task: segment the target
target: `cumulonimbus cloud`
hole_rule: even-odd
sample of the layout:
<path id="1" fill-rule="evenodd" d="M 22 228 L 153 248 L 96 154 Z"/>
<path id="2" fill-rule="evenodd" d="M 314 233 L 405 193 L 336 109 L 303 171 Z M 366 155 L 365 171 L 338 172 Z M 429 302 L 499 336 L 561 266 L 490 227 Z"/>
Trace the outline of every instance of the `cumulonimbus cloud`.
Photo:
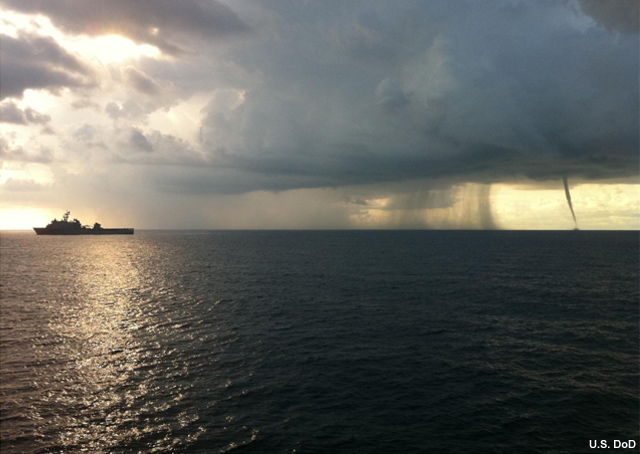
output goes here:
<path id="1" fill-rule="evenodd" d="M 589 179 L 625 177 L 638 174 L 638 34 L 620 33 L 594 22 L 579 9 L 558 3 L 498 2 L 430 2 L 418 5 L 352 2 L 337 14 L 328 13 L 321 21 L 311 17 L 313 9 L 302 6 L 287 9 L 287 22 L 282 23 L 276 39 L 263 41 L 238 53 L 238 61 L 261 74 L 260 84 L 243 91 L 241 103 L 226 103 L 215 97 L 207 108 L 201 131 L 202 146 L 217 167 L 262 177 L 256 181 L 273 180 L 272 187 L 337 186 L 416 178 L 456 177 L 485 183 L 524 177 L 540 180 L 561 179 L 564 174 Z M 373 57 L 384 54 L 387 60 Z"/>
<path id="2" fill-rule="evenodd" d="M 175 98 L 159 103 L 161 96 L 207 96 L 210 101 L 202 111 L 197 143 L 178 143 L 145 131 L 118 140 L 137 150 L 150 149 L 141 138 L 145 138 L 155 152 L 134 155 L 141 165 L 161 156 L 164 162 L 198 162 L 199 171 L 172 169 L 161 176 L 178 192 L 237 192 L 371 184 L 401 180 L 446 178 L 487 183 L 525 177 L 540 180 L 571 178 L 598 179 L 637 176 L 639 143 L 638 34 L 619 12 L 629 1 L 592 4 L 591 0 L 559 2 L 499 2 L 455 1 L 404 2 L 356 0 L 341 4 L 274 0 L 266 3 L 243 0 L 233 3 L 164 0 L 43 2 L 28 0 L 0 0 L 0 4 L 24 12 L 45 14 L 58 26 L 71 33 L 120 33 L 138 42 L 154 44 L 175 58 L 126 66 L 119 72 L 128 97 L 106 101 L 103 112 L 117 123 L 141 121 L 153 110 L 171 105 Z M 22 81 L 15 75 L 28 64 L 17 56 L 10 62 L 8 91 L 19 94 L 25 87 L 80 86 L 91 81 L 90 75 L 68 58 L 43 66 L 42 81 Z M 209 44 L 225 42 L 224 52 Z M 33 38 L 19 45 L 33 46 Z M 182 48 L 192 51 L 188 59 Z M 244 39 L 227 39 L 242 34 Z"/>

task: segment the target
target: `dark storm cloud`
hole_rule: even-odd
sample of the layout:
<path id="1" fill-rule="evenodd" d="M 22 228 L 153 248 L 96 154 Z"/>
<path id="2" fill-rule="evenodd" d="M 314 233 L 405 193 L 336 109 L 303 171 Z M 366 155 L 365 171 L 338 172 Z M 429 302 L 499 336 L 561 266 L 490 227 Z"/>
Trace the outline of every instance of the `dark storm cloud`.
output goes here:
<path id="1" fill-rule="evenodd" d="M 47 89 L 54 92 L 64 87 L 79 87 L 92 86 L 96 83 L 93 72 L 77 58 L 63 48 L 51 38 L 35 35 L 22 34 L 16 38 L 2 34 L 2 63 L 0 67 L 0 100 L 10 97 L 21 98 L 24 90 L 29 89 Z"/>
<path id="2" fill-rule="evenodd" d="M 581 6 L 584 12 L 592 17 L 601 25 L 609 30 L 622 33 L 639 33 L 640 3 L 638 0 L 619 0 L 613 1 L 591 0 L 580 0 Z"/>
<path id="3" fill-rule="evenodd" d="M 592 20 L 571 2 L 353 2 L 336 4 L 334 9 L 311 2 L 295 4 L 273 1 L 269 6 L 283 18 L 271 35 L 234 54 L 237 63 L 261 75 L 260 83 L 246 90 L 239 105 L 215 97 L 206 108 L 200 138 L 214 166 L 252 176 L 249 182 L 232 181 L 227 191 L 253 189 L 336 186 L 418 178 L 448 177 L 480 182 L 494 182 L 526 177 L 542 180 L 576 176 L 591 179 L 624 177 L 638 174 L 638 66 L 638 34 L 621 33 Z M 196 180 L 183 182 L 202 190 L 207 184 Z M 211 184 L 211 190 L 218 190 L 218 182 Z"/>
<path id="4" fill-rule="evenodd" d="M 229 7 L 214 0 L 203 1 L 195 0 L 112 0 L 108 1 L 94 0 L 61 0 L 51 1 L 29 0 L 2 0 L 0 3 L 6 7 L 24 13 L 40 13 L 50 17 L 54 24 L 70 33 L 95 35 L 118 34 L 128 37 L 136 42 L 154 45 L 168 53 L 174 54 L 181 53 L 184 36 L 200 36 L 206 38 L 219 38 L 246 32 L 248 28 Z"/>
<path id="5" fill-rule="evenodd" d="M 6 101 L 0 104 L 0 123 L 9 123 L 25 125 L 29 123 L 38 124 L 43 124 L 48 123 L 51 119 L 51 116 L 42 114 L 28 107 L 22 111 L 14 102 Z"/>
<path id="6" fill-rule="evenodd" d="M 50 17 L 54 25 L 72 33 L 102 34 L 118 33 L 137 41 L 156 45 L 176 58 L 142 59 L 111 74 L 125 91 L 100 102 L 113 122 L 112 130 L 101 129 L 101 137 L 113 152 L 120 162 L 171 165 L 151 179 L 163 188 L 185 193 L 268 191 L 445 178 L 458 184 L 466 181 L 488 183 L 527 177 L 538 180 L 619 178 L 638 175 L 639 121 L 638 67 L 637 1 L 604 2 L 588 0 L 420 1 L 355 0 L 345 1 L 236 0 L 228 7 L 218 2 L 153 0 L 71 1 L 0 0 L 4 6 L 27 13 L 39 12 Z M 71 88 L 93 83 L 93 77 L 80 62 L 48 38 L 30 36 L 3 39 L 2 96 L 19 96 L 25 88 Z M 193 145 L 151 129 L 149 115 L 177 105 L 176 118 L 181 112 L 180 102 L 210 100 L 199 118 L 186 108 L 192 121 L 201 121 L 197 144 Z M 73 105 L 79 108 L 92 105 L 85 101 Z M 226 39 L 244 33 L 244 39 Z"/>

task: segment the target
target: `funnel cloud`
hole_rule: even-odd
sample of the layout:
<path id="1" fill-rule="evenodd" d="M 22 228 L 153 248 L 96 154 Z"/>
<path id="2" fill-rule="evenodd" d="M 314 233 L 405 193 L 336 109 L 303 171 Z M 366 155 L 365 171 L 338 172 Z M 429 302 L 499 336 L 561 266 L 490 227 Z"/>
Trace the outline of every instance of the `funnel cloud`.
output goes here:
<path id="1" fill-rule="evenodd" d="M 571 196 L 568 184 L 568 180 L 566 176 L 563 179 L 565 193 L 568 205 L 571 211 L 575 226 L 576 230 L 578 228 L 577 221 L 573 207 L 572 202 Z"/>

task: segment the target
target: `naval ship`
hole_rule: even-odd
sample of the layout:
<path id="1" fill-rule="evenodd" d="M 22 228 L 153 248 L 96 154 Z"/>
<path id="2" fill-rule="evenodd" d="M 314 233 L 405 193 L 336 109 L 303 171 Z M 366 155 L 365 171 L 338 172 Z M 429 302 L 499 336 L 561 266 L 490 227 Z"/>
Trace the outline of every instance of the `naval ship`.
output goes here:
<path id="1" fill-rule="evenodd" d="M 73 221 L 69 221 L 70 212 L 68 210 L 64 215 L 62 220 L 58 221 L 57 219 L 52 220 L 46 227 L 33 227 L 37 235 L 93 235 L 116 234 L 134 234 L 134 228 L 104 228 L 98 223 L 96 223 L 91 227 L 87 225 L 83 226 L 78 219 L 73 219 Z"/>

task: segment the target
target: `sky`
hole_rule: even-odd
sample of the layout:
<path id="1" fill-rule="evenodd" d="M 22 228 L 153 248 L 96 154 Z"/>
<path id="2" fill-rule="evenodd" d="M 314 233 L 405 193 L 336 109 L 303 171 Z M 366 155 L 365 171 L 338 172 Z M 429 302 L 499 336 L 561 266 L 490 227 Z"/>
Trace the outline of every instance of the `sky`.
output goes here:
<path id="1" fill-rule="evenodd" d="M 152 229 L 572 229 L 575 225 L 565 194 L 563 178 L 567 180 L 578 226 L 582 229 L 640 229 L 639 0 L 401 0 L 135 0 L 0 0 L 0 229 L 25 229 L 44 225 L 67 210 L 85 224 Z"/>

